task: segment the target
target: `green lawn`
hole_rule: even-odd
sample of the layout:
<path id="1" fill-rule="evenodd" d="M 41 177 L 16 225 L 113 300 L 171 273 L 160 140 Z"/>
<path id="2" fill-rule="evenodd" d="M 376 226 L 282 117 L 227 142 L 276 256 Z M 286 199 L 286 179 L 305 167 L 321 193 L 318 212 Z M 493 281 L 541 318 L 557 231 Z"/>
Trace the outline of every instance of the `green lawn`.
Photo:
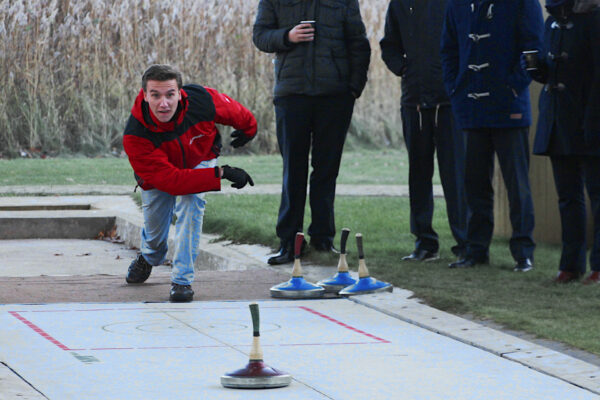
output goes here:
<path id="1" fill-rule="evenodd" d="M 0 160 L 0 186 L 19 185 L 66 185 L 75 184 L 98 185 L 104 184 L 113 185 L 134 185 L 133 174 L 127 159 L 119 158 L 53 158 L 51 159 L 28 159 Z M 407 184 L 408 178 L 407 166 L 408 158 L 405 150 L 386 149 L 378 151 L 350 152 L 344 153 L 338 183 L 347 184 Z M 247 169 L 256 184 L 277 184 L 281 182 L 282 164 L 280 155 L 246 155 L 236 156 L 229 155 L 220 157 L 219 165 L 227 164 Z M 440 183 L 437 171 L 434 177 L 434 183 Z"/>
<path id="2" fill-rule="evenodd" d="M 467 270 L 449 270 L 446 264 L 454 260 L 449 249 L 454 244 L 446 220 L 444 199 L 436 199 L 434 226 L 440 236 L 442 260 L 425 264 L 400 262 L 400 258 L 413 250 L 414 239 L 409 232 L 409 207 L 407 198 L 338 197 L 336 201 L 336 224 L 339 230 L 344 226 L 363 234 L 367 264 L 373 276 L 410 290 L 433 306 L 446 311 L 492 320 L 507 327 L 565 343 L 600 355 L 600 319 L 597 315 L 600 293 L 599 287 L 587 287 L 580 284 L 558 285 L 550 283 L 556 272 L 561 250 L 556 246 L 538 245 L 534 270 L 523 274 L 512 273 L 513 264 L 506 239 L 496 238 L 491 246 L 491 265 Z M 0 186 L 16 185 L 133 184 L 132 173 L 127 160 L 114 158 L 82 159 L 0 160 Z M 274 230 L 279 202 L 278 195 L 243 195 L 243 190 L 233 195 L 209 194 L 204 230 L 239 242 L 264 244 L 276 248 L 278 243 Z M 404 184 L 407 180 L 407 162 L 405 152 L 397 149 L 344 154 L 339 183 Z M 279 183 L 281 172 L 280 156 L 222 156 L 221 163 L 243 167 L 251 173 L 257 183 Z M 321 254 L 309 254 L 314 261 L 336 265 L 337 259 Z M 355 242 L 349 241 L 351 268 L 356 269 Z M 307 207 L 306 228 L 310 220 L 310 211 Z"/>

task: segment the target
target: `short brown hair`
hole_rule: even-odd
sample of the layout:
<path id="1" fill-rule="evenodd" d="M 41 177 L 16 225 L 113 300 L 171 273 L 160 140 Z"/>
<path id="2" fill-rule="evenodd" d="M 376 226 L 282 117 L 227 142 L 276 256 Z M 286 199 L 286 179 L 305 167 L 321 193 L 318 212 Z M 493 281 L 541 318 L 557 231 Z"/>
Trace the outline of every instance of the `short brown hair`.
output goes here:
<path id="1" fill-rule="evenodd" d="M 162 82 L 175 79 L 180 90 L 182 87 L 182 75 L 180 71 L 176 68 L 170 65 L 164 64 L 154 64 L 149 67 L 144 73 L 142 77 L 142 87 L 145 92 L 146 90 L 148 80 L 152 80 Z"/>

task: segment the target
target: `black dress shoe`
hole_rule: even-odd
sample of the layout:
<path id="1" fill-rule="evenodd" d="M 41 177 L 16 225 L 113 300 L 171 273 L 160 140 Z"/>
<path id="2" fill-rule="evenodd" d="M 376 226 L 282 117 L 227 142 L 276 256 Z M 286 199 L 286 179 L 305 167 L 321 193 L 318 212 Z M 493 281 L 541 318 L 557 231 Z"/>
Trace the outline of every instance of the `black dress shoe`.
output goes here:
<path id="1" fill-rule="evenodd" d="M 466 248 L 463 246 L 460 245 L 456 245 L 451 248 L 452 253 L 459 259 L 465 258 L 466 256 Z"/>
<path id="2" fill-rule="evenodd" d="M 278 254 L 268 259 L 268 264 L 273 265 L 278 265 L 292 262 L 294 261 L 294 257 L 293 253 L 288 247 L 282 246 L 279 250 Z"/>
<path id="3" fill-rule="evenodd" d="M 448 265 L 449 268 L 468 268 L 489 263 L 489 259 L 485 258 L 479 260 L 471 257 L 467 257 L 467 258 L 462 259 Z"/>
<path id="4" fill-rule="evenodd" d="M 438 252 L 433 252 L 426 250 L 415 250 L 410 254 L 402 258 L 403 261 L 422 261 L 427 262 L 437 260 L 440 258 Z"/>
<path id="5" fill-rule="evenodd" d="M 172 282 L 170 293 L 170 302 L 191 302 L 193 299 L 194 292 L 190 285 L 180 285 Z"/>
<path id="6" fill-rule="evenodd" d="M 310 246 L 314 249 L 319 252 L 329 252 L 335 254 L 340 254 L 340 251 L 336 249 L 333 245 L 329 243 L 317 242 L 312 242 L 311 240 Z"/>
<path id="7" fill-rule="evenodd" d="M 530 258 L 524 258 L 526 259 L 519 260 L 515 266 L 513 270 L 513 271 L 518 272 L 526 272 L 532 269 L 533 269 L 533 264 Z"/>

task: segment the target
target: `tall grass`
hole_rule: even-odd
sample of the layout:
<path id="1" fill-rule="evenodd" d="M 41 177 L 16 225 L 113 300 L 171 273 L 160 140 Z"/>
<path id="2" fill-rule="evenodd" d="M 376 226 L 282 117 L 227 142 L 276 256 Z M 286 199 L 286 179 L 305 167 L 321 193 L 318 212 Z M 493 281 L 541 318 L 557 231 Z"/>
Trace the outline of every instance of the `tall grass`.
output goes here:
<path id="1" fill-rule="evenodd" d="M 260 135 L 251 147 L 251 151 L 276 152 L 272 98 L 273 72 L 272 55 L 261 53 L 252 44 L 251 37 L 258 1 L 218 0 L 57 0 L 0 0 L 0 137 L 0 157 L 13 157 L 22 149 L 34 149 L 54 153 L 79 153 L 93 155 L 120 148 L 121 134 L 135 96 L 140 86 L 140 75 L 151 63 L 171 63 L 183 70 L 185 82 L 194 82 L 213 87 L 234 97 L 253 111 L 259 122 Z M 400 139 L 398 110 L 400 90 L 398 80 L 389 73 L 381 61 L 378 42 L 382 34 L 387 0 L 363 0 L 361 9 L 373 50 L 367 88 L 356 106 L 350 137 L 350 143 L 396 144 Z"/>

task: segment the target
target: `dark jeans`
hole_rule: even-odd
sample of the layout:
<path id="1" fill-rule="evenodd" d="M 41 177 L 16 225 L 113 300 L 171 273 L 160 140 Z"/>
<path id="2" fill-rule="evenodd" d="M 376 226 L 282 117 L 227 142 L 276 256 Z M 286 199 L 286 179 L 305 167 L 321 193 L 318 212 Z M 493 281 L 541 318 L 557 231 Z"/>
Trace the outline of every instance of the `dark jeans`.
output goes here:
<path id="1" fill-rule="evenodd" d="M 556 188 L 559 199 L 559 207 L 562 229 L 562 250 L 559 268 L 562 271 L 569 271 L 583 274 L 586 270 L 586 221 L 585 188 L 587 190 L 591 203 L 594 225 L 592 244 L 590 256 L 590 267 L 592 271 L 600 271 L 600 157 L 575 156 L 551 156 L 552 165 Z"/>
<path id="2" fill-rule="evenodd" d="M 528 174 L 529 168 L 529 153 L 528 128 L 485 128 L 467 131 L 467 140 L 465 184 L 467 199 L 471 214 L 468 223 L 467 238 L 468 244 L 467 255 L 477 260 L 481 260 L 488 257 L 490 243 L 492 238 L 494 223 L 493 207 L 494 195 L 492 183 L 494 167 L 494 152 L 497 155 L 508 195 L 511 223 L 513 231 L 510 240 L 510 250 L 513 257 L 517 261 L 527 258 L 532 258 L 535 246 L 532 235 L 534 226 L 534 213 Z"/>
<path id="3" fill-rule="evenodd" d="M 409 157 L 410 228 L 412 233 L 416 236 L 415 249 L 435 252 L 439 250 L 438 236 L 432 226 L 432 219 L 434 208 L 432 179 L 434 171 L 434 153 L 437 153 L 438 166 L 445 199 L 449 225 L 457 244 L 451 249 L 455 255 L 464 255 L 466 248 L 467 207 L 464 184 L 465 143 L 464 134 L 457 126 L 449 106 L 445 107 L 417 110 L 416 108 L 402 106 L 401 111 L 404 137 Z"/>
<path id="4" fill-rule="evenodd" d="M 311 156 L 310 192 L 309 196 L 312 218 L 308 231 L 312 241 L 332 245 L 335 234 L 334 205 L 336 183 L 344 144 L 354 105 L 354 99 L 351 93 L 332 96 L 314 96 L 298 95 L 279 97 L 274 100 L 276 117 L 278 145 L 283 159 L 283 172 L 282 193 L 276 232 L 283 246 L 291 246 L 296 232 L 302 232 L 306 198 L 309 152 Z"/>

